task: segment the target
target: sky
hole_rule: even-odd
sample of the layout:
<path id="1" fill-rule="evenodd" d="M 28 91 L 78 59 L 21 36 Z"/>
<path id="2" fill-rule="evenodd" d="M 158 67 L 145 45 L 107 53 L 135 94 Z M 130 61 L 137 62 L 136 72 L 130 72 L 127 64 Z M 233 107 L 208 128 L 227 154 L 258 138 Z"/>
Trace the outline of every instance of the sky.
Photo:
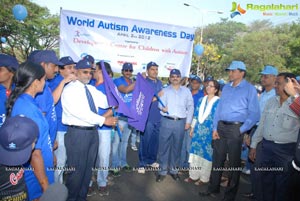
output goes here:
<path id="1" fill-rule="evenodd" d="M 218 22 L 220 22 L 220 18 L 228 18 L 231 20 L 248 24 L 256 20 L 268 19 L 275 24 L 288 23 L 296 20 L 300 18 L 300 5 L 299 0 L 243 0 L 235 1 L 237 5 L 240 4 L 241 8 L 247 10 L 245 14 L 238 15 L 231 19 L 230 16 L 232 8 L 232 1 L 224 0 L 31 0 L 31 1 L 49 9 L 52 14 L 59 14 L 61 8 L 67 10 L 69 10 L 104 15 L 135 19 L 164 23 L 189 27 L 199 27 Z M 247 4 L 262 5 L 270 5 L 274 4 L 295 5 L 299 3 L 298 10 L 274 11 L 276 10 L 266 11 L 266 13 L 273 16 L 267 16 L 261 11 L 247 9 Z M 222 14 L 217 14 L 218 10 L 224 13 Z M 186 7 L 184 3 L 191 5 Z"/>

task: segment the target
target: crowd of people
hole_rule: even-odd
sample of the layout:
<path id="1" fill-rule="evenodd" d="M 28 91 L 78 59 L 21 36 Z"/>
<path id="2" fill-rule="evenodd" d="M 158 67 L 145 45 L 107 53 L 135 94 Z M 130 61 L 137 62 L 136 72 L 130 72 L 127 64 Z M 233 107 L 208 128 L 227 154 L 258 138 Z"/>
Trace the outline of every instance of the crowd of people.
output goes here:
<path id="1" fill-rule="evenodd" d="M 0 53 L 0 200 L 58 200 L 79 201 L 97 193 L 93 187 L 95 182 L 100 196 L 108 196 L 112 177 L 121 176 L 121 170 L 132 171 L 132 167 L 127 161 L 128 144 L 131 135 L 130 148 L 138 153 L 137 173 L 143 174 L 149 171 L 156 171 L 156 182 L 162 182 L 168 174 L 176 181 L 180 180 L 197 185 L 207 185 L 207 190 L 199 192 L 200 197 L 216 197 L 220 192 L 220 186 L 225 175 L 226 181 L 223 200 L 232 201 L 236 199 L 242 168 L 241 156 L 244 144 L 249 153 L 246 163 L 250 171 L 252 188 L 242 196 L 261 201 L 299 200 L 300 148 L 298 138 L 300 126 L 300 87 L 294 74 L 285 72 L 279 73 L 276 67 L 268 65 L 260 72 L 263 93 L 258 93 L 255 87 L 245 79 L 247 72 L 246 65 L 241 61 L 232 61 L 226 70 L 229 77 L 227 85 L 208 75 L 203 82 L 196 74 L 190 77 L 187 84 L 183 84 L 180 70 L 174 69 L 170 70 L 168 86 L 164 86 L 158 77 L 159 65 L 151 60 L 147 65 L 143 76 L 154 91 L 144 131 L 139 131 L 128 124 L 128 116 L 109 106 L 103 70 L 109 75 L 125 104 L 130 107 L 136 82 L 133 78 L 134 67 L 132 63 L 126 62 L 122 64 L 121 76 L 116 79 L 109 63 L 101 61 L 97 63 L 92 55 L 88 55 L 75 62 L 69 55 L 59 59 L 53 50 L 36 50 L 31 53 L 26 61 L 20 64 L 13 56 Z M 188 171 L 188 178 L 180 178 L 181 171 Z M 55 199 L 56 194 L 65 195 Z"/>

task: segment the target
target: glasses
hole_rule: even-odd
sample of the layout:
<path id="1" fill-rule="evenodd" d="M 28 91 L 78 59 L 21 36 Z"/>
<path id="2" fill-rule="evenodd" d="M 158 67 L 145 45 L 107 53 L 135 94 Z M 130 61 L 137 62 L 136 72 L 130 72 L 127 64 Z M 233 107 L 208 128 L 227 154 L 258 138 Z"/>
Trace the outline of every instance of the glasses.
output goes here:
<path id="1" fill-rule="evenodd" d="M 126 72 L 133 72 L 133 70 L 128 69 L 126 69 L 122 71 Z"/>
<path id="2" fill-rule="evenodd" d="M 213 88 L 216 86 L 210 85 L 205 86 L 208 88 L 208 87 Z"/>
<path id="3" fill-rule="evenodd" d="M 171 75 L 170 78 L 180 78 L 180 76 L 176 75 Z"/>
<path id="4" fill-rule="evenodd" d="M 88 74 L 93 75 L 93 71 L 89 71 L 85 70 L 84 71 L 80 71 L 84 74 Z"/>

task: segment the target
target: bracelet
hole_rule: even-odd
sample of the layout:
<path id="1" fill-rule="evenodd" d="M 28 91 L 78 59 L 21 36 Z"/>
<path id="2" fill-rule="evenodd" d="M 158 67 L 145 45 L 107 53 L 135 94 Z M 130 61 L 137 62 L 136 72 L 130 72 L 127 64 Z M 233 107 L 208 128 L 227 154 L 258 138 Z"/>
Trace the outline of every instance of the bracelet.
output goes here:
<path id="1" fill-rule="evenodd" d="M 300 167 L 298 167 L 295 163 L 293 159 L 292 164 L 293 168 L 298 171 L 300 171 Z"/>

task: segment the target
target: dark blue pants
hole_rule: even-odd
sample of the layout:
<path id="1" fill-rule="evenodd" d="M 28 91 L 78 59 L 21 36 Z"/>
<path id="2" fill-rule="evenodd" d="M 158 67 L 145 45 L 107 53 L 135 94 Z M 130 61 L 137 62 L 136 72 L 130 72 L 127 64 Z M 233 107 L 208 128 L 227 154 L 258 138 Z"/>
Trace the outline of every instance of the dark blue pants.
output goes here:
<path id="1" fill-rule="evenodd" d="M 162 117 L 160 130 L 159 137 L 158 162 L 160 167 L 159 175 L 165 175 L 169 172 L 168 171 L 172 174 L 177 174 L 180 160 L 181 149 L 184 135 L 185 131 L 185 125 L 186 119 L 178 120 L 171 120 L 164 117 Z"/>
<path id="2" fill-rule="evenodd" d="M 243 136 L 240 133 L 240 125 L 226 125 L 219 121 L 217 129 L 220 137 L 221 138 L 217 140 L 213 140 L 213 148 L 212 165 L 212 169 L 209 186 L 208 187 L 208 191 L 213 192 L 220 192 L 220 186 L 221 178 L 223 170 L 228 172 L 228 185 L 225 189 L 224 201 L 234 201 L 235 199 L 239 184 L 240 173 L 241 169 L 241 152 L 242 140 Z M 226 159 L 227 153 L 229 158 L 228 163 L 228 169 L 224 169 L 224 163 Z"/>
<path id="3" fill-rule="evenodd" d="M 266 168 L 266 171 L 261 172 L 262 176 L 263 186 L 263 201 L 286 201 L 290 200 L 289 196 L 290 196 L 289 192 L 291 181 L 291 177 L 292 171 L 291 166 L 291 162 L 294 156 L 296 143 L 280 144 L 275 143 L 267 140 L 262 140 L 262 168 Z"/>
<path id="4" fill-rule="evenodd" d="M 159 136 L 160 122 L 153 123 L 148 121 L 146 125 L 146 127 L 144 133 L 140 135 L 139 154 L 139 165 L 140 167 L 144 167 L 149 164 L 156 162 L 157 158 Z"/>
<path id="5" fill-rule="evenodd" d="M 97 129 L 91 130 L 85 130 L 74 128 L 69 127 L 67 132 L 65 136 L 65 142 L 67 157 L 67 163 L 68 167 L 74 168 L 74 171 L 71 171 L 67 178 L 66 183 L 68 190 L 68 201 L 86 201 L 89 185 L 92 175 L 92 168 L 95 167 L 95 163 L 97 155 L 99 142 Z"/>

